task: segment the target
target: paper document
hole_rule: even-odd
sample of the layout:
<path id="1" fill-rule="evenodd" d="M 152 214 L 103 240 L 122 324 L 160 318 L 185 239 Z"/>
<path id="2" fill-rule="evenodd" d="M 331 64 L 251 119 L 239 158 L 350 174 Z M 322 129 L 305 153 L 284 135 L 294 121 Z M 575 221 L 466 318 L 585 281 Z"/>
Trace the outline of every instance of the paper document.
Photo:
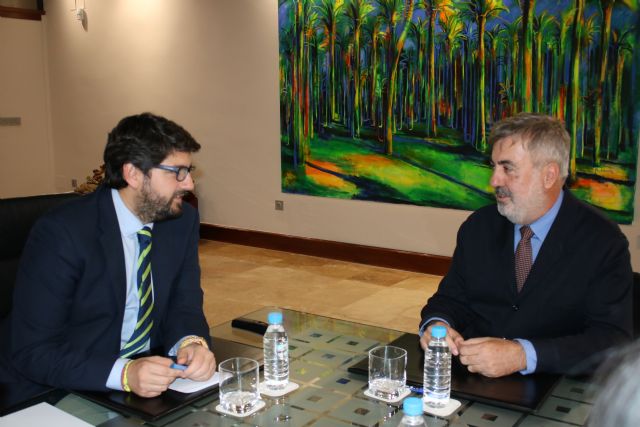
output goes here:
<path id="1" fill-rule="evenodd" d="M 192 393 L 210 387 L 219 383 L 219 373 L 215 372 L 213 376 L 209 380 L 203 381 L 196 381 L 188 379 L 184 379 L 180 378 L 176 379 L 169 387 L 172 390 L 184 393 Z"/>
<path id="2" fill-rule="evenodd" d="M 44 426 L 51 427 L 90 427 L 91 425 L 47 403 L 40 403 L 38 404 L 0 418 L 0 427 L 14 427 L 18 426 L 25 427 L 40 427 Z"/>

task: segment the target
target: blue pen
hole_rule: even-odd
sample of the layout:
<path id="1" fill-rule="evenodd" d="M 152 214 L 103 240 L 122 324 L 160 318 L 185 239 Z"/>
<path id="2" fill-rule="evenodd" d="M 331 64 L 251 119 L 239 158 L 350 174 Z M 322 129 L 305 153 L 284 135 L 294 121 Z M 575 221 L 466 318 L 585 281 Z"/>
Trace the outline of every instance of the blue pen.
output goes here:
<path id="1" fill-rule="evenodd" d="M 187 369 L 187 366 L 175 363 L 171 363 L 173 364 L 169 367 L 172 369 L 175 369 L 183 371 Z"/>

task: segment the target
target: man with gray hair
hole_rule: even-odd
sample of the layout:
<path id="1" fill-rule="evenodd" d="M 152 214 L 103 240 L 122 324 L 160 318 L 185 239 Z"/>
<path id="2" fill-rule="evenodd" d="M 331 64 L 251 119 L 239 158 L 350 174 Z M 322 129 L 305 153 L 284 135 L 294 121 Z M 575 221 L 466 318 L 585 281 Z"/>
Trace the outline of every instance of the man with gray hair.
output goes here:
<path id="1" fill-rule="evenodd" d="M 632 272 L 627 240 L 617 225 L 593 208 L 576 199 L 564 186 L 568 174 L 570 138 L 561 122 L 550 116 L 522 113 L 494 124 L 490 136 L 493 172 L 490 183 L 494 189 L 497 204 L 484 207 L 473 213 L 460 227 L 450 270 L 441 282 L 438 289 L 421 311 L 421 346 L 426 347 L 432 325 L 447 326 L 447 341 L 452 351 L 469 370 L 490 377 L 498 377 L 517 372 L 524 374 L 539 372 L 578 374 L 591 372 L 598 363 L 604 350 L 629 340 L 632 335 Z"/>

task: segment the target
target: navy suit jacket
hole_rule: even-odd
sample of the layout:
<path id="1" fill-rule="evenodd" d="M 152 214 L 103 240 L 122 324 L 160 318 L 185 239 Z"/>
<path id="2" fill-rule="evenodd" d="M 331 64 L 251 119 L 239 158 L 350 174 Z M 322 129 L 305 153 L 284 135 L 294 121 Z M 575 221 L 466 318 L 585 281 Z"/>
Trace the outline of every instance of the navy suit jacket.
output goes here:
<path id="1" fill-rule="evenodd" d="M 125 303 L 126 283 L 123 244 L 110 190 L 100 187 L 96 192 L 64 205 L 41 218 L 33 228 L 23 253 L 16 284 L 12 311 L 0 333 L 6 375 L 0 382 L 25 381 L 60 388 L 106 391 L 106 381 L 119 352 Z M 151 260 L 154 292 L 154 325 L 151 337 L 151 348 L 162 348 L 165 353 L 184 335 L 197 335 L 209 339 L 208 326 L 202 310 L 203 293 L 200 287 L 200 272 L 198 254 L 199 218 L 196 210 L 185 202 L 182 217 L 154 223 Z"/>
<path id="2" fill-rule="evenodd" d="M 460 228 L 451 267 L 438 289 L 422 310 L 422 324 L 432 317 L 443 318 L 466 338 L 486 336 L 529 339 L 537 352 L 537 372 L 548 372 L 576 374 L 590 372 L 604 350 L 631 339 L 632 333 L 632 272 L 627 240 L 617 225 L 589 206 L 578 200 L 565 189 L 564 200 L 520 293 L 516 289 L 514 250 L 514 225 L 499 213 L 495 205 L 484 207 L 473 213 Z"/>

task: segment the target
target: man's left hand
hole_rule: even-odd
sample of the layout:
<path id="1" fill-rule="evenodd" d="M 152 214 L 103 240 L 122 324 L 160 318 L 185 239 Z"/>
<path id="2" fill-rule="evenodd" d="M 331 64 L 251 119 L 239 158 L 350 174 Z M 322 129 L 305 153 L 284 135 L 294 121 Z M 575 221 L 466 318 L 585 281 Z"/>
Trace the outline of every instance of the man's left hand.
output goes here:
<path id="1" fill-rule="evenodd" d="M 458 347 L 460 355 L 460 362 L 465 365 L 470 372 L 478 373 L 488 377 L 499 377 L 503 376 L 526 369 L 526 355 L 524 349 L 521 344 L 516 341 L 487 337 L 474 338 L 463 341 Z"/>
<path id="2" fill-rule="evenodd" d="M 215 371 L 216 367 L 216 361 L 213 353 L 205 347 L 196 343 L 190 344 L 178 350 L 176 359 L 179 364 L 187 365 L 187 369 L 182 373 L 181 377 L 191 379 L 197 381 L 204 381 L 209 379 Z"/>

